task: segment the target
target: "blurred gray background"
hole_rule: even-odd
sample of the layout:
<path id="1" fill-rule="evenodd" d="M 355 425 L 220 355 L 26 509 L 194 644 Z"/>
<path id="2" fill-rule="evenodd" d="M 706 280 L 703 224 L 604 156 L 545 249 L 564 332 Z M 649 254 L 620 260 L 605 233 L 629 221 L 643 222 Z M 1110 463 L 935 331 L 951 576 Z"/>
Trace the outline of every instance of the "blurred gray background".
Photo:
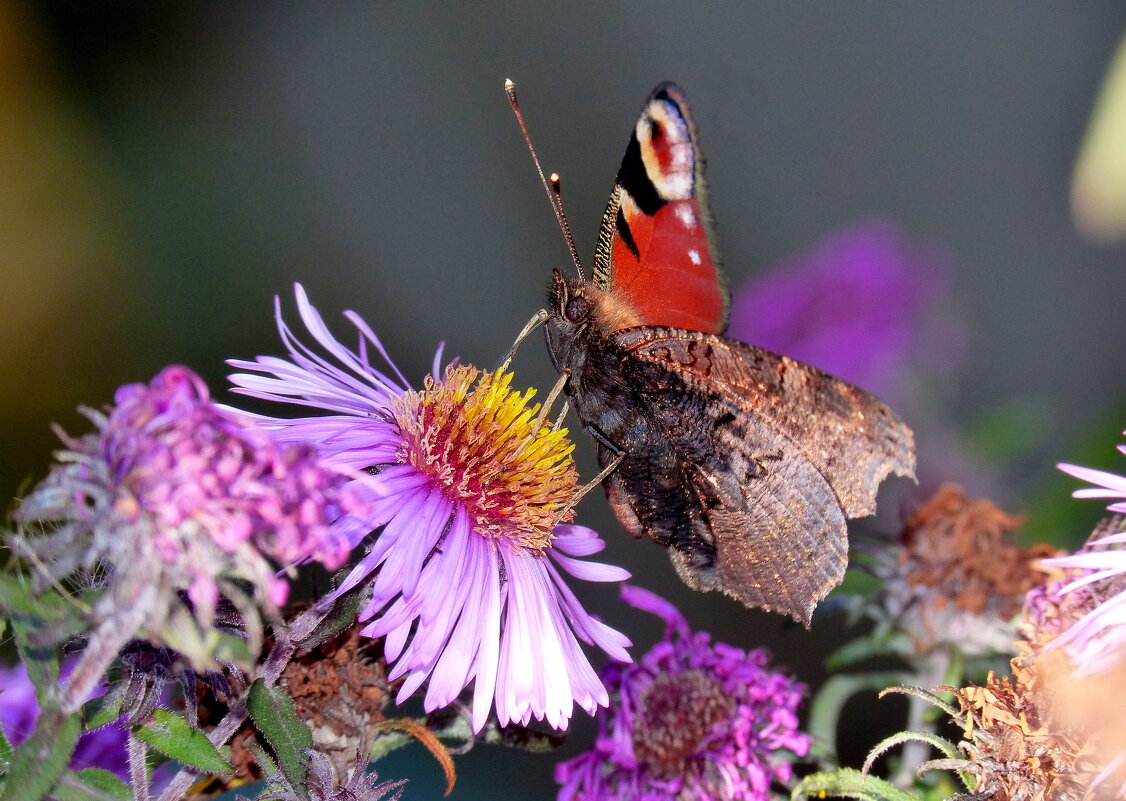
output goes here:
<path id="1" fill-rule="evenodd" d="M 1067 206 L 1070 174 L 1099 80 L 1126 25 L 1126 6 L 1118 0 L 1079 3 L 975 2 L 520 4 L 79 3 L 45 0 L 5 4 L 0 16 L 0 254 L 6 313 L 0 323 L 0 440 L 4 497 L 44 474 L 55 440 L 48 423 L 85 431 L 75 406 L 106 404 L 121 383 L 146 380 L 169 362 L 187 363 L 224 395 L 225 358 L 281 353 L 271 315 L 275 292 L 293 309 L 291 283 L 299 280 L 329 321 L 353 308 L 371 323 L 409 377 L 422 379 L 438 340 L 465 360 L 491 367 L 542 299 L 552 266 L 566 267 L 567 255 L 502 93 L 503 78 L 514 78 L 544 168 L 559 171 L 579 250 L 589 262 L 600 215 L 637 111 L 655 82 L 675 79 L 689 94 L 706 155 L 720 245 L 733 286 L 854 220 L 879 214 L 900 222 L 913 238 L 946 242 L 956 264 L 952 298 L 970 332 L 967 364 L 941 397 L 953 421 L 974 429 L 996 409 L 1027 408 L 1037 441 L 1001 466 L 1008 509 L 1028 508 L 1048 489 L 1064 496 L 1071 485 L 1052 483 L 1053 464 L 1095 434 L 1110 465 L 1123 424 L 1125 247 L 1088 245 L 1077 235 Z M 715 596 L 692 596 L 679 586 L 659 549 L 626 541 L 600 497 L 589 498 L 579 517 L 607 534 L 610 557 L 745 648 L 764 641 L 807 682 L 821 676 L 818 638 Z M 456 798 L 550 797 L 553 757 L 504 754 L 482 747 L 463 760 Z M 660 628 L 615 606 L 609 592 L 589 596 L 606 617 L 647 645 Z M 518 359 L 519 380 L 546 390 L 554 378 L 542 346 L 534 341 Z M 439 793 L 438 768 L 421 756 L 413 766 L 389 765 L 387 775 L 416 775 L 409 799 Z"/>

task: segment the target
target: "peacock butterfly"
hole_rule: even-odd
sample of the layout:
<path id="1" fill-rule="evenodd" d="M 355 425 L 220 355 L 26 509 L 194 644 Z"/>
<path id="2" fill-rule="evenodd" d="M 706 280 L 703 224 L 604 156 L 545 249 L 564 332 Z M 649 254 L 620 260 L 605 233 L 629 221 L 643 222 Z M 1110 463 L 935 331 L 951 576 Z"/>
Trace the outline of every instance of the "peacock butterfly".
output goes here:
<path id="1" fill-rule="evenodd" d="M 786 614 L 809 627 L 814 607 L 843 579 L 848 553 L 846 519 L 874 514 L 878 486 L 889 473 L 914 477 L 913 433 L 896 414 L 871 395 L 813 367 L 721 335 L 726 325 L 729 298 L 716 249 L 700 147 L 683 91 L 666 82 L 654 88 L 637 121 L 603 217 L 591 281 L 554 272 L 547 312 L 549 350 L 580 420 L 595 439 L 607 497 L 621 523 L 635 538 L 645 534 L 666 548 L 684 583 L 700 591 L 720 590 L 748 605 Z M 561 206 L 552 201 L 567 231 Z"/>

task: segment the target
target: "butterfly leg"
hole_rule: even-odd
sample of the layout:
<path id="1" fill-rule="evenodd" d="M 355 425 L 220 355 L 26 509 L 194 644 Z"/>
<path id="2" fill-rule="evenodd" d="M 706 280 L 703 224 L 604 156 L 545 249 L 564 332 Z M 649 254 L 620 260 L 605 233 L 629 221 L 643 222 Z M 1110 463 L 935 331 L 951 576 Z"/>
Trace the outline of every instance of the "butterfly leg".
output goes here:
<path id="1" fill-rule="evenodd" d="M 564 420 L 569 409 L 569 401 L 565 401 L 555 422 L 552 427 L 552 431 L 558 431 L 562 426 Z"/>
<path id="2" fill-rule="evenodd" d="M 506 372 L 509 368 L 512 361 L 519 347 L 525 339 L 548 319 L 548 312 L 541 308 L 525 325 L 516 338 L 501 365 L 500 369 Z"/>
<path id="3" fill-rule="evenodd" d="M 578 490 L 567 504 L 556 517 L 553 526 L 558 524 L 586 495 L 601 484 L 621 463 L 626 455 L 626 451 L 613 443 L 600 431 L 595 426 L 587 426 L 587 429 L 595 440 L 614 454 L 613 458 L 593 479 Z"/>
<path id="4" fill-rule="evenodd" d="M 564 372 L 559 378 L 552 388 L 542 406 L 533 426 L 533 430 L 538 432 L 550 412 L 552 406 L 559 396 L 563 389 L 569 377 L 569 372 Z M 562 413 L 552 429 L 557 430 L 560 421 L 567 410 L 567 405 L 565 402 Z"/>

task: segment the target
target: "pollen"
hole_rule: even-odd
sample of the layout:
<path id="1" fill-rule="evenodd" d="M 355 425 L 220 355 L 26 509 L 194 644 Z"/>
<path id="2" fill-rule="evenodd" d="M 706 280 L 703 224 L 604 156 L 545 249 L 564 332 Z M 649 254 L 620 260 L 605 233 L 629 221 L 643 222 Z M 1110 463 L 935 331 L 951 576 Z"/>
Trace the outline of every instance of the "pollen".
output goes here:
<path id="1" fill-rule="evenodd" d="M 531 402 L 536 390 L 515 391 L 511 387 L 513 373 L 498 371 L 486 373 L 470 366 L 450 366 L 441 382 L 428 377 L 423 391 L 407 393 L 393 402 L 393 409 L 404 443 L 399 457 L 433 480 L 451 500 L 466 509 L 478 533 L 492 540 L 539 554 L 550 544 L 555 523 L 574 518 L 568 507 L 577 492 L 578 475 L 571 454 L 574 446 L 567 437 L 567 429 L 550 426 L 540 404 Z"/>

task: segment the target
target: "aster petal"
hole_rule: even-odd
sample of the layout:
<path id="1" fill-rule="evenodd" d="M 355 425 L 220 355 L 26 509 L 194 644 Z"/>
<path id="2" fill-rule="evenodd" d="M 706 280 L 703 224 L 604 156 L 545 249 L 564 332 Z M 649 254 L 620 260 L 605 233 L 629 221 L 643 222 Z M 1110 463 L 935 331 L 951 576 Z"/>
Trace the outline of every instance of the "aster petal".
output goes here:
<path id="1" fill-rule="evenodd" d="M 571 558 L 553 552 L 550 557 L 569 574 L 579 579 L 591 582 L 618 582 L 625 581 L 631 578 L 631 573 L 623 568 L 605 563 L 591 562 Z"/>
<path id="2" fill-rule="evenodd" d="M 677 631 L 688 632 L 687 620 L 673 605 L 654 593 L 634 585 L 623 585 L 620 595 L 624 602 L 634 607 L 654 614 L 664 620 L 669 627 Z"/>
<path id="3" fill-rule="evenodd" d="M 445 343 L 443 342 L 439 342 L 432 365 L 431 375 L 437 376 L 442 374 L 442 359 Z"/>
<path id="4" fill-rule="evenodd" d="M 414 523 L 414 536 L 404 537 L 389 554 L 386 564 L 386 571 L 397 573 L 401 581 L 401 593 L 408 598 L 412 597 L 416 591 L 424 562 L 445 532 L 451 518 L 451 503 L 440 491 L 432 490 L 420 510 Z"/>
<path id="5" fill-rule="evenodd" d="M 1099 488 L 1087 488 L 1076 490 L 1072 495 L 1077 498 L 1126 497 L 1126 477 L 1117 475 L 1104 471 L 1066 463 L 1060 463 L 1056 466 L 1062 471 L 1082 480 L 1099 485 Z"/>
<path id="6" fill-rule="evenodd" d="M 561 524 L 556 527 L 554 534 L 553 546 L 559 550 L 572 556 L 589 556 L 600 552 L 605 549 L 606 543 L 597 532 L 587 527 L 573 524 Z"/>
<path id="7" fill-rule="evenodd" d="M 442 706 L 451 702 L 474 675 L 481 660 L 483 620 L 488 611 L 478 599 L 467 594 L 449 593 L 460 598 L 460 611 L 453 632 L 434 669 L 434 681 L 441 686 L 435 696 L 436 706 Z M 464 576 L 466 583 L 476 587 L 485 585 L 488 580 L 485 574 L 495 571 L 496 565 L 490 560 L 469 558 L 470 544 L 467 536 L 463 541 Z M 455 531 L 460 527 L 466 534 L 470 528 L 468 522 L 463 513 L 455 517 Z"/>
<path id="8" fill-rule="evenodd" d="M 362 336 L 367 338 L 394 369 L 402 383 L 398 385 L 370 364 L 365 353 L 358 356 L 343 346 L 329 331 L 317 309 L 310 304 L 302 284 L 294 283 L 295 293 L 300 317 L 317 342 L 362 380 L 356 380 L 296 341 L 289 333 L 289 329 L 281 320 L 279 299 L 275 299 L 276 315 L 279 321 L 283 341 L 294 350 L 301 350 L 314 362 L 349 386 L 364 392 L 371 386 L 378 392 L 386 391 L 392 394 L 402 394 L 409 383 L 389 359 L 378 338 L 354 312 L 345 312 L 344 316 L 356 325 Z"/>
<path id="9" fill-rule="evenodd" d="M 633 661 L 625 649 L 632 644 L 626 636 L 589 615 L 574 594 L 549 564 L 547 569 L 553 580 L 556 596 L 561 609 L 574 629 L 575 633 L 586 642 L 600 648 L 615 661 L 626 663 Z"/>
<path id="10" fill-rule="evenodd" d="M 1098 546 L 1103 546 L 1115 544 L 1122 544 L 1126 543 L 1126 531 L 1121 531 L 1110 534 L 1091 541 L 1089 545 Z"/>
<path id="11" fill-rule="evenodd" d="M 410 634 L 413 626 L 413 611 L 408 603 L 400 599 L 401 604 L 406 607 L 412 619 L 395 625 L 388 630 L 385 638 L 384 649 L 385 658 L 391 663 L 398 661 L 390 672 L 388 678 L 393 681 L 408 671 L 411 663 L 406 659 L 399 659 L 408 646 Z M 425 671 L 417 674 L 417 683 L 409 689 L 403 690 L 404 697 L 409 696 L 426 677 Z M 365 630 L 365 636 L 378 637 L 379 633 L 374 631 Z M 372 625 L 369 629 L 375 629 Z"/>
<path id="12" fill-rule="evenodd" d="M 427 496 L 425 488 L 404 493 L 397 498 L 398 502 L 394 517 L 388 522 L 369 553 L 357 564 L 337 589 L 327 597 L 332 600 L 355 587 L 366 578 L 385 560 L 388 553 L 399 540 L 402 530 L 409 526 L 411 521 L 411 514 L 421 506 Z M 382 594 L 373 592 L 373 598 L 361 615 L 361 620 L 370 617 L 386 603 L 388 598 L 385 586 L 393 580 L 393 576 L 389 574 L 384 582 L 384 590 Z M 382 572 L 377 579 L 377 584 L 383 576 Z"/>
<path id="13" fill-rule="evenodd" d="M 461 594 L 449 593 L 450 596 L 457 596 L 457 613 L 452 632 L 435 665 L 426 698 L 427 707 L 435 708 L 446 706 L 455 699 L 468 682 L 476 665 L 480 647 L 481 605 Z"/>
<path id="14" fill-rule="evenodd" d="M 472 729 L 478 732 L 484 725 L 493 702 L 497 679 L 500 655 L 500 626 L 502 603 L 501 590 L 498 570 L 489 570 L 486 575 L 487 583 L 484 587 L 484 611 L 483 616 L 484 626 L 478 656 L 474 685 L 472 711 Z M 474 551 L 485 550 L 488 554 L 489 544 L 475 540 L 470 544 Z M 481 554 L 470 554 L 471 558 L 483 559 Z"/>
<path id="15" fill-rule="evenodd" d="M 415 546 L 416 521 L 424 515 L 429 516 L 433 512 L 425 511 L 439 502 L 434 497 L 434 489 L 425 481 L 415 489 L 403 495 L 394 511 L 394 515 L 379 531 L 372 546 L 371 554 L 379 556 L 378 565 L 382 566 L 373 588 L 372 603 L 380 606 L 402 592 L 406 579 L 403 565 L 410 560 L 410 552 Z"/>
<path id="16" fill-rule="evenodd" d="M 498 677 L 497 710 L 500 722 L 517 721 L 526 724 L 532 714 L 542 719 L 546 706 L 546 697 L 562 659 L 557 633 L 541 605 L 543 594 L 535 589 L 536 576 L 527 559 L 511 558 L 502 551 L 501 555 L 508 578 L 508 604 L 505 614 L 505 624 L 501 638 Z"/>

